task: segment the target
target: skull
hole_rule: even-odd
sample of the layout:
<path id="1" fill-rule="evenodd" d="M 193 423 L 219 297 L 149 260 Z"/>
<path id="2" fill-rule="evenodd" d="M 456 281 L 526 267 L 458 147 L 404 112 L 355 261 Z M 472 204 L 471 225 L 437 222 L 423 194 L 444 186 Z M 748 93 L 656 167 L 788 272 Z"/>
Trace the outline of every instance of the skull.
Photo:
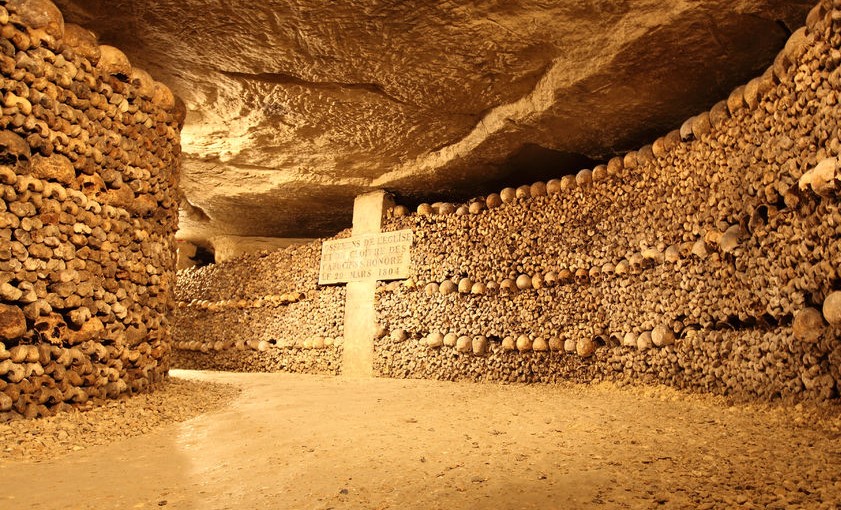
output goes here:
<path id="1" fill-rule="evenodd" d="M 641 165 L 645 164 L 649 164 L 654 161 L 656 157 L 650 144 L 641 147 L 638 151 L 637 156 L 638 163 Z"/>
<path id="2" fill-rule="evenodd" d="M 517 278 L 515 283 L 516 287 L 520 290 L 526 290 L 532 288 L 532 278 L 524 274 L 520 274 Z"/>
<path id="3" fill-rule="evenodd" d="M 517 285 L 513 279 L 507 278 L 501 282 L 499 291 L 502 295 L 506 295 L 515 294 L 517 291 Z"/>
<path id="4" fill-rule="evenodd" d="M 66 184 L 72 183 L 76 176 L 75 170 L 71 162 L 65 156 L 58 154 L 54 154 L 49 157 L 44 157 L 36 154 L 31 160 L 32 174 L 39 179 L 57 181 Z"/>
<path id="5" fill-rule="evenodd" d="M 593 168 L 591 177 L 593 182 L 598 182 L 608 179 L 607 166 L 603 164 L 597 166 Z"/>
<path id="6" fill-rule="evenodd" d="M 615 274 L 620 275 L 624 275 L 628 273 L 629 271 L 629 263 L 627 259 L 622 259 L 616 266 L 614 270 Z"/>
<path id="7" fill-rule="evenodd" d="M 539 197 L 547 195 L 547 186 L 543 181 L 539 181 L 534 183 L 530 186 L 530 197 Z"/>
<path id="8" fill-rule="evenodd" d="M 474 215 L 482 212 L 485 208 L 485 201 L 477 199 L 472 199 L 468 205 L 468 209 L 469 213 Z"/>
<path id="9" fill-rule="evenodd" d="M 643 267 L 644 259 L 641 253 L 633 253 L 628 259 L 629 267 L 632 274 L 638 274 L 642 272 Z"/>
<path id="10" fill-rule="evenodd" d="M 652 151 L 655 157 L 662 158 L 666 156 L 667 152 L 665 145 L 664 138 L 660 137 L 655 140 L 652 145 Z"/>
<path id="11" fill-rule="evenodd" d="M 685 142 L 689 142 L 695 139 L 695 136 L 692 129 L 692 125 L 695 117 L 691 117 L 682 124 L 680 130 L 680 134 L 681 140 Z"/>
<path id="12" fill-rule="evenodd" d="M 549 271 L 544 275 L 543 279 L 546 286 L 550 287 L 554 287 L 558 282 L 558 276 L 555 272 Z"/>
<path id="13" fill-rule="evenodd" d="M 101 55 L 97 67 L 102 73 L 116 77 L 120 80 L 127 81 L 132 74 L 131 64 L 125 54 L 120 50 L 112 46 L 106 45 L 99 45 L 100 55 Z"/>
<path id="14" fill-rule="evenodd" d="M 476 295 L 482 295 L 487 293 L 487 287 L 484 283 L 478 282 L 472 285 L 470 293 Z"/>
<path id="15" fill-rule="evenodd" d="M 49 0 L 10 0 L 5 4 L 10 13 L 10 20 L 14 23 L 27 27 L 34 46 L 39 46 L 43 42 L 52 47 L 56 47 L 56 42 L 62 39 L 64 32 L 64 21 L 61 11 Z"/>
<path id="16" fill-rule="evenodd" d="M 739 224 L 729 227 L 719 240 L 721 250 L 725 253 L 731 253 L 736 251 L 739 247 L 741 240 L 745 237 L 746 233 Z"/>
<path id="17" fill-rule="evenodd" d="M 493 193 L 488 195 L 485 202 L 488 209 L 498 208 L 503 204 L 502 200 L 499 194 Z"/>
<path id="18" fill-rule="evenodd" d="M 841 291 L 836 291 L 829 294 L 824 300 L 822 308 L 823 316 L 828 323 L 836 327 L 841 326 Z"/>
<path id="19" fill-rule="evenodd" d="M 155 91 L 153 97 L 153 103 L 160 108 L 166 111 L 172 111 L 176 105 L 175 96 L 167 86 L 161 83 L 156 81 L 154 85 Z"/>
<path id="20" fill-rule="evenodd" d="M 439 290 L 440 294 L 444 295 L 448 295 L 456 293 L 458 291 L 458 287 L 453 281 L 448 279 L 442 282 L 439 286 Z"/>
<path id="21" fill-rule="evenodd" d="M 466 294 L 470 293 L 473 286 L 473 281 L 467 277 L 460 279 L 457 288 L 458 292 L 462 294 Z"/>
<path id="22" fill-rule="evenodd" d="M 427 296 L 431 296 L 435 295 L 439 293 L 439 284 L 438 284 L 434 282 L 430 282 L 432 283 L 428 283 L 424 288 L 424 291 Z"/>
<path id="23" fill-rule="evenodd" d="M 822 196 L 831 196 L 837 188 L 836 182 L 841 176 L 839 172 L 839 162 L 837 158 L 830 158 L 820 161 L 816 167 L 804 173 L 800 179 L 798 185 L 800 190 L 804 191 L 810 188 L 815 193 Z"/>
<path id="24" fill-rule="evenodd" d="M 516 189 L 508 187 L 501 190 L 500 195 L 501 201 L 504 203 L 510 203 L 514 201 L 516 197 Z"/>
<path id="25" fill-rule="evenodd" d="M 67 326 L 61 315 L 55 313 L 51 313 L 46 316 L 38 318 L 34 324 L 34 328 L 38 336 L 43 342 L 47 342 L 54 345 L 61 345 L 67 336 Z"/>
<path id="26" fill-rule="evenodd" d="M 102 178 L 97 174 L 92 175 L 81 174 L 77 178 L 82 191 L 88 198 L 92 198 L 98 201 L 103 202 L 102 198 L 106 191 L 106 187 Z"/>
<path id="27" fill-rule="evenodd" d="M 558 281 L 562 284 L 568 284 L 574 281 L 574 276 L 572 272 L 568 269 L 564 268 L 558 272 Z"/>
<path id="28" fill-rule="evenodd" d="M 0 131 L 0 164 L 12 166 L 21 163 L 27 164 L 31 156 L 31 151 L 29 146 L 23 138 L 11 131 Z"/>
<path id="29" fill-rule="evenodd" d="M 150 74 L 144 70 L 136 67 L 131 68 L 130 82 L 136 89 L 139 95 L 145 99 L 152 99 L 155 90 L 154 85 L 154 81 Z"/>
<path id="30" fill-rule="evenodd" d="M 589 187 L 592 183 L 592 171 L 588 169 L 581 169 L 577 174 L 575 178 L 577 186 L 581 188 Z"/>
<path id="31" fill-rule="evenodd" d="M 663 251 L 657 248 L 646 247 L 642 250 L 641 255 L 643 258 L 643 263 L 644 267 L 651 267 L 657 264 L 661 264 L 664 262 L 665 258 Z"/>
<path id="32" fill-rule="evenodd" d="M 582 285 L 588 283 L 589 279 L 589 275 L 588 270 L 582 268 L 576 270 L 574 278 L 577 284 Z"/>
<path id="33" fill-rule="evenodd" d="M 565 193 L 570 191 L 576 188 L 577 184 L 576 177 L 572 175 L 566 175 L 561 178 L 560 187 L 561 192 Z"/>
<path id="34" fill-rule="evenodd" d="M 69 23 L 65 25 L 65 30 L 63 39 L 63 43 L 74 51 L 79 55 L 89 60 L 91 64 L 95 65 L 99 62 L 101 54 L 96 36 L 90 31 L 78 25 Z"/>

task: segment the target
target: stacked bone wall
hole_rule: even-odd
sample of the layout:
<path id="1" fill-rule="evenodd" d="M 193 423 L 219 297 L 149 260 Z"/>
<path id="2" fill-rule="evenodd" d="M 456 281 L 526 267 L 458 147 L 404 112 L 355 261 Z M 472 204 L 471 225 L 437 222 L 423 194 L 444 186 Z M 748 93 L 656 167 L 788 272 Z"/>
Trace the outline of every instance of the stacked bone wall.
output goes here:
<path id="1" fill-rule="evenodd" d="M 579 174 L 510 189 L 463 204 L 422 204 L 415 215 L 398 206 L 386 220 L 384 230 L 413 230 L 412 278 L 377 287 L 378 333 L 375 343 L 375 371 L 379 376 L 471 380 L 539 382 L 612 380 L 663 383 L 682 388 L 755 398 L 837 399 L 841 382 L 841 308 L 839 174 L 838 96 L 841 91 L 841 10 L 825 2 L 813 9 L 805 28 L 796 32 L 769 71 L 651 145 Z M 179 273 L 178 363 L 193 368 L 335 372 L 339 367 L 344 288 L 317 286 L 319 242 Z"/>
<path id="2" fill-rule="evenodd" d="M 343 286 L 318 286 L 321 242 L 315 242 L 274 251 L 249 254 L 216 264 L 183 270 L 178 273 L 176 292 L 178 306 L 175 318 L 175 365 L 181 368 L 239 371 L 281 371 L 339 374 L 342 351 L 345 291 Z"/>
<path id="3" fill-rule="evenodd" d="M 60 12 L 49 1 L 0 1 L 0 92 L 3 102 L 0 118 L 0 302 L 0 419 L 42 416 L 80 404 L 151 390 L 167 373 L 171 348 L 169 313 L 174 304 L 174 234 L 177 224 L 177 183 L 180 154 L 179 136 L 181 120 L 172 93 L 141 70 L 132 70 L 128 61 L 116 48 L 98 46 L 94 35 L 77 26 L 64 25 Z"/>
<path id="4" fill-rule="evenodd" d="M 645 148 L 573 176 L 505 191 L 462 205 L 422 204 L 415 215 L 398 206 L 385 230 L 412 229 L 416 235 L 412 255 L 414 277 L 407 282 L 383 284 L 378 291 L 379 337 L 376 341 L 375 372 L 388 377 L 516 381 L 603 380 L 664 383 L 688 389 L 763 398 L 836 399 L 841 388 L 841 311 L 841 217 L 838 168 L 841 77 L 841 10 L 825 2 L 811 12 L 806 28 L 795 33 L 773 67 L 717 105 Z"/>

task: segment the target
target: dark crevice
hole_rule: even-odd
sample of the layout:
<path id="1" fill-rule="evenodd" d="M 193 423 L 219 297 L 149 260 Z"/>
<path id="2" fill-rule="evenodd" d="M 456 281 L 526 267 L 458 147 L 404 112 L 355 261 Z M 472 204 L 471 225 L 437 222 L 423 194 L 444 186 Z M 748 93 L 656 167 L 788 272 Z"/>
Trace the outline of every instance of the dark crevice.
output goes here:
<path id="1" fill-rule="evenodd" d="M 282 85 L 294 85 L 316 90 L 339 91 L 349 90 L 366 92 L 380 96 L 392 102 L 403 105 L 410 104 L 387 93 L 381 85 L 376 83 L 358 83 L 324 82 L 309 81 L 293 75 L 285 73 L 246 73 L 231 71 L 220 71 L 221 74 L 229 77 L 243 80 Z"/>
<path id="2" fill-rule="evenodd" d="M 192 260 L 196 262 L 196 267 L 201 267 L 215 263 L 215 253 L 210 249 L 198 245 L 195 256 L 192 257 Z"/>
<path id="3" fill-rule="evenodd" d="M 786 22 L 783 20 L 779 19 L 775 21 L 784 31 L 786 35 L 787 38 L 791 36 L 793 32 Z"/>

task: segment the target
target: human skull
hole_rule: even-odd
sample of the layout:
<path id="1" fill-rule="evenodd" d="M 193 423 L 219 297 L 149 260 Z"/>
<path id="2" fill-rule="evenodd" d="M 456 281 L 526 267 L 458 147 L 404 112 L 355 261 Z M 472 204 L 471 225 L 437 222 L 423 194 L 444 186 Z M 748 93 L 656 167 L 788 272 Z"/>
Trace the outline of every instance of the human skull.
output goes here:
<path id="1" fill-rule="evenodd" d="M 97 64 L 97 68 L 103 73 L 109 75 L 114 76 L 126 82 L 131 77 L 132 73 L 131 65 L 127 56 L 120 50 L 112 46 L 106 45 L 100 45 L 100 58 Z"/>
<path id="2" fill-rule="evenodd" d="M 574 282 L 574 275 L 569 269 L 565 268 L 558 272 L 558 279 L 559 283 L 564 284 L 568 284 Z"/>
<path id="3" fill-rule="evenodd" d="M 67 23 L 64 28 L 64 35 L 62 41 L 64 45 L 70 48 L 78 55 L 88 59 L 92 65 L 96 65 L 101 57 L 101 53 L 97 39 L 94 33 L 76 24 Z"/>
<path id="4" fill-rule="evenodd" d="M 516 293 L 518 289 L 517 285 L 513 279 L 508 278 L 503 280 L 500 284 L 500 294 L 507 295 Z"/>
<path id="5" fill-rule="evenodd" d="M 56 43 L 63 38 L 64 30 L 64 21 L 62 13 L 51 0 L 10 0 L 5 3 L 10 15 L 10 22 L 27 27 L 33 45 L 39 46 L 43 43 L 50 47 L 56 47 Z"/>
<path id="6" fill-rule="evenodd" d="M 102 202 L 102 199 L 106 192 L 106 186 L 102 178 L 97 174 L 90 175 L 82 174 L 76 177 L 82 191 L 88 198 L 92 198 L 98 201 Z"/>
<path id="7" fill-rule="evenodd" d="M 67 337 L 67 326 L 61 315 L 55 313 L 51 313 L 46 316 L 40 317 L 34 322 L 34 330 L 41 341 L 49 343 L 53 345 L 61 345 Z"/>
<path id="8" fill-rule="evenodd" d="M 149 73 L 142 69 L 135 67 L 131 68 L 130 82 L 135 88 L 138 94 L 145 99 L 150 100 L 154 97 L 155 89 L 155 84 L 154 80 Z"/>
<path id="9" fill-rule="evenodd" d="M 31 156 L 31 151 L 29 146 L 25 140 L 12 131 L 4 130 L 0 132 L 0 164 L 12 166 L 21 163 L 28 164 Z"/>

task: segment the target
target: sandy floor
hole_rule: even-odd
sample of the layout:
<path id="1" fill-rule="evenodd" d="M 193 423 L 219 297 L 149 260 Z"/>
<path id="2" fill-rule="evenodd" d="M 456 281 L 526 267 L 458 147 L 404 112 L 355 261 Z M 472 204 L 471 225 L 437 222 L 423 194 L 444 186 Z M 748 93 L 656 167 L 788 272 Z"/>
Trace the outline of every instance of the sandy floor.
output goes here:
<path id="1" fill-rule="evenodd" d="M 71 508 L 319 509 L 338 508 L 390 509 L 547 508 L 841 508 L 841 421 L 837 409 L 821 410 L 726 405 L 721 399 L 689 396 L 665 389 L 621 389 L 609 387 L 490 385 L 391 380 L 360 381 L 322 376 L 180 372 L 177 377 L 229 383 L 243 390 L 229 405 L 180 423 L 161 426 L 146 434 L 68 453 L 44 462 L 6 461 L 0 464 L 0 508 L 66 509 Z"/>

